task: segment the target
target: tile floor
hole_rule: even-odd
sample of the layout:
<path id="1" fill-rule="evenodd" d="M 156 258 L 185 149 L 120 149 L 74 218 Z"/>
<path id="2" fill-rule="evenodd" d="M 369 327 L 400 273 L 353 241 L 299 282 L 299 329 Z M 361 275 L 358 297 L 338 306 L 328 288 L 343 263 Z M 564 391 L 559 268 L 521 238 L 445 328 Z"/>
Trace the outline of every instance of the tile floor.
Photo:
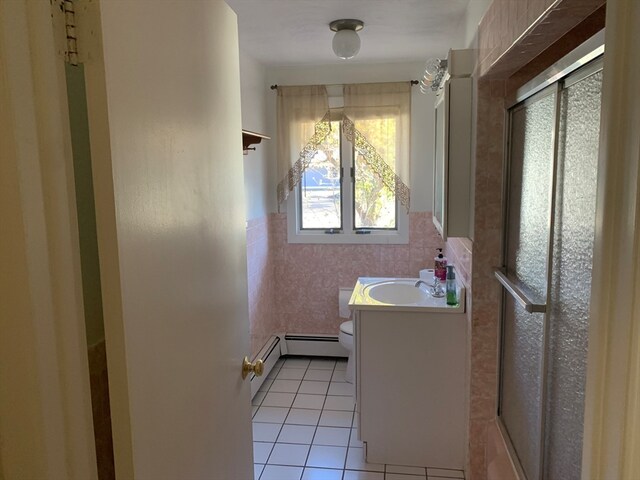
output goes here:
<path id="1" fill-rule="evenodd" d="M 336 359 L 293 357 L 283 357 L 277 362 L 253 400 L 254 480 L 405 480 L 464 479 L 463 471 L 433 468 L 425 468 L 365 463 L 363 453 L 363 444 L 357 440 L 357 420 L 354 414 L 353 386 L 345 381 L 346 359 Z"/>

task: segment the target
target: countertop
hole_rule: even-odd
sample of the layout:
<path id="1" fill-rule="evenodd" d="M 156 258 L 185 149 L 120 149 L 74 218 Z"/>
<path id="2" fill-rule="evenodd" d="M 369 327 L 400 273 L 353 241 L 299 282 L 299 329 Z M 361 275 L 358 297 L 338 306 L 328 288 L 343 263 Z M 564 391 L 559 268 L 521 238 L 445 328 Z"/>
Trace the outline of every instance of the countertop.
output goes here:
<path id="1" fill-rule="evenodd" d="M 355 286 L 349 302 L 349 308 L 352 310 L 373 310 L 396 311 L 419 312 L 460 313 L 465 313 L 465 288 L 457 280 L 458 304 L 454 306 L 446 304 L 446 297 L 435 298 L 430 293 L 430 288 L 422 284 L 417 288 L 426 293 L 425 297 L 417 302 L 413 303 L 401 303 L 395 304 L 382 302 L 372 298 L 368 294 L 369 287 L 379 283 L 399 281 L 404 283 L 411 282 L 415 283 L 420 279 L 416 278 L 395 278 L 373 277 L 359 277 Z"/>

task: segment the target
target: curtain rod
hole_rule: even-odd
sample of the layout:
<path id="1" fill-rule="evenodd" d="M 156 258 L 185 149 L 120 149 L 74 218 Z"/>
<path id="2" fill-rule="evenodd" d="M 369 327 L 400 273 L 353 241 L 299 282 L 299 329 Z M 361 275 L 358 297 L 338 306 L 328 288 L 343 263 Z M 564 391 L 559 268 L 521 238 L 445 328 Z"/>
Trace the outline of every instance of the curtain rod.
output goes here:
<path id="1" fill-rule="evenodd" d="M 419 84 L 419 81 L 417 80 L 411 80 L 410 82 L 411 86 Z M 341 86 L 345 85 L 344 83 L 341 83 L 337 84 L 327 84 L 324 86 Z M 276 84 L 272 85 L 270 87 L 271 90 L 275 90 L 280 86 Z"/>

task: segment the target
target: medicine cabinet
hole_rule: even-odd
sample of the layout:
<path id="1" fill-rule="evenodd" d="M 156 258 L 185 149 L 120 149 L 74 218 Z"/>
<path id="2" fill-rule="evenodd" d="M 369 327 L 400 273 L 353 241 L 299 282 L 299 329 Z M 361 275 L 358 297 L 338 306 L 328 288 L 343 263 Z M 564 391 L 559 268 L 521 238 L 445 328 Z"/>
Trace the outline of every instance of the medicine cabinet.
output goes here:
<path id="1" fill-rule="evenodd" d="M 448 237 L 471 237 L 471 143 L 472 101 L 472 81 L 471 76 L 474 61 L 472 50 L 450 50 L 447 65 L 448 70 L 438 91 L 435 106 L 435 135 L 433 221 L 438 231 L 445 241 Z"/>

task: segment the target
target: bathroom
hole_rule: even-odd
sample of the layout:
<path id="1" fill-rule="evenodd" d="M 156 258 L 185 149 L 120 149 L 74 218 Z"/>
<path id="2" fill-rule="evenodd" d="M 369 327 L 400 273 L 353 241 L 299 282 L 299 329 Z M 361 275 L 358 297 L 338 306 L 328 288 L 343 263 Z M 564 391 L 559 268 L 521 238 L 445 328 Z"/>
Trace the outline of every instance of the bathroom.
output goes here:
<path id="1" fill-rule="evenodd" d="M 559 52 L 528 59 L 508 60 L 514 64 L 500 67 L 516 72 L 507 82 L 489 81 L 478 84 L 476 132 L 475 185 L 469 186 L 476 202 L 471 210 L 469 234 L 443 240 L 432 219 L 436 92 L 422 93 L 417 85 L 411 89 L 411 207 L 409 213 L 409 236 L 407 244 L 378 244 L 294 243 L 288 221 L 291 201 L 279 203 L 276 197 L 275 159 L 277 155 L 276 86 L 328 84 L 330 105 L 338 84 L 404 81 L 422 76 L 424 60 L 387 63 L 350 60 L 315 66 L 311 52 L 306 59 L 294 50 L 277 55 L 257 46 L 255 7 L 239 1 L 231 3 L 238 13 L 240 29 L 243 128 L 271 136 L 244 156 L 245 188 L 247 196 L 247 254 L 249 282 L 249 312 L 253 359 L 272 348 L 271 336 L 279 336 L 281 350 L 291 355 L 336 355 L 336 349 L 322 349 L 329 337 L 335 340 L 345 319 L 338 316 L 339 289 L 352 289 L 359 277 L 418 277 L 420 270 L 433 267 L 437 249 L 441 247 L 467 291 L 469 412 L 468 434 L 475 439 L 469 443 L 468 463 L 463 467 L 468 478 L 478 478 L 489 462 L 503 469 L 491 478 L 515 478 L 523 472 L 509 468 L 504 455 L 486 456 L 485 452 L 506 449 L 500 428 L 494 421 L 498 390 L 500 285 L 493 274 L 493 267 L 501 265 L 502 211 L 502 144 L 501 135 L 504 97 L 562 57 Z M 510 11 L 496 2 L 487 15 L 490 2 L 471 1 L 458 11 L 457 27 L 438 39 L 453 49 L 477 49 L 485 34 L 501 37 L 501 47 L 516 39 L 524 21 L 538 16 L 545 5 L 528 4 L 530 11 Z M 269 460 L 263 449 L 287 441 L 257 434 L 256 476 L 265 471 L 264 478 L 303 471 L 296 461 Z M 574 47 L 597 32 L 604 21 L 604 7 L 595 2 L 585 20 L 574 31 Z M 264 405 L 292 407 L 295 395 L 276 389 L 283 403 L 268 403 Z M 349 470 L 348 453 L 345 478 L 382 478 L 376 469 L 361 477 Z M 263 387 L 254 399 L 254 415 L 268 391 Z M 479 62 L 487 68 L 494 62 L 497 50 Z M 314 463 L 309 461 L 304 478 L 313 478 Z M 430 475 L 458 476 L 455 469 Z M 315 464 L 328 469 L 324 474 L 330 475 L 335 464 Z M 329 445 L 348 447 L 348 440 Z M 362 32 L 363 52 L 366 40 L 366 25 Z M 253 421 L 264 428 L 260 415 Z M 521 24 L 511 25 L 512 14 Z M 480 55 L 488 51 L 480 45 Z M 419 474 L 410 469 L 400 472 Z M 313 344 L 314 336 L 323 340 Z M 435 56 L 447 57 L 445 51 Z M 243 30 L 249 38 L 243 41 Z M 266 65 L 252 57 L 262 58 Z M 307 367 L 315 374 L 313 364 Z M 567 31 L 576 25 L 566 25 Z"/>
<path id="2" fill-rule="evenodd" d="M 60 155 L 7 170 L 6 195 L 13 195 L 15 184 L 25 188 L 14 205 L 30 207 L 45 198 L 52 203 L 41 210 L 25 208 L 23 215 L 47 242 L 25 242 L 27 255 L 6 257 L 10 269 L 27 257 L 25 271 L 59 282 L 51 289 L 16 276 L 9 291 L 47 290 L 53 300 L 7 318 L 34 318 L 33 322 L 9 322 L 0 364 L 15 388 L 1 392 L 2 439 L 1 477 L 44 477 L 41 472 L 61 472 L 59 478 L 237 478 L 274 479 L 410 480 L 444 478 L 503 480 L 533 478 L 635 478 L 640 466 L 628 450 L 637 444 L 637 417 L 637 311 L 633 304 L 637 279 L 637 142 L 637 70 L 630 47 L 638 37 L 632 26 L 640 11 L 632 0 L 564 0 L 462 0 L 450 2 L 451 18 L 427 24 L 440 41 L 412 56 L 387 43 L 389 57 L 375 56 L 375 26 L 418 12 L 439 2 L 376 3 L 379 17 L 369 20 L 361 2 L 334 2 L 330 17 L 314 23 L 295 10 L 285 25 L 313 43 L 295 61 L 288 60 L 290 36 L 277 49 L 260 39 L 260 22 L 275 31 L 266 1 L 228 0 L 239 18 L 222 2 L 192 2 L 177 11 L 164 4 L 133 2 L 126 17 L 112 3 L 78 1 L 79 32 L 95 40 L 80 55 L 85 85 L 90 144 L 94 183 L 98 255 L 101 301 L 87 306 L 103 312 L 104 330 L 84 325 L 89 287 L 80 286 L 83 220 L 68 182 L 69 164 L 46 163 L 69 158 L 70 145 L 51 142 L 70 135 L 63 122 L 45 122 L 57 102 L 43 102 L 43 90 L 54 91 L 65 72 L 40 62 L 56 55 L 44 42 L 33 44 L 35 74 L 7 70 L 10 83 L 0 83 L 0 92 L 16 102 L 6 112 L 29 111 L 25 77 L 33 80 L 38 105 L 31 122 L 50 134 L 37 139 L 6 137 Z M 470 185 L 456 191 L 453 200 L 468 197 L 468 231 L 442 238 L 434 214 L 434 157 L 438 147 L 437 93 L 408 86 L 411 110 L 409 175 L 410 201 L 395 209 L 401 238 L 395 244 L 372 233 L 342 244 L 332 227 L 326 243 L 296 241 L 295 190 L 287 201 L 278 202 L 278 97 L 287 86 L 326 85 L 328 105 L 347 108 L 346 86 L 421 80 L 428 57 L 446 58 L 449 49 L 473 52 L 470 152 Z M 422 385 L 437 368 L 463 384 L 464 409 L 454 420 L 464 422 L 463 460 L 456 464 L 366 461 L 366 445 L 359 441 L 355 397 L 358 381 L 348 382 L 347 352 L 339 340 L 347 293 L 362 277 L 417 279 L 421 270 L 433 268 L 438 248 L 455 268 L 464 334 L 454 363 L 407 364 L 404 374 Z M 601 128 L 599 154 L 588 156 L 593 175 L 572 175 L 589 180 L 595 229 L 578 259 L 595 272 L 581 278 L 568 266 L 556 267 L 551 254 L 535 257 L 545 262 L 543 284 L 559 299 L 570 272 L 583 316 L 591 311 L 588 326 L 570 346 L 581 348 L 581 359 L 558 364 L 546 336 L 558 334 L 540 322 L 546 304 L 510 280 L 512 232 L 540 233 L 540 216 L 510 218 L 512 212 L 547 198 L 552 232 L 564 232 L 563 211 L 577 211 L 561 180 L 565 165 L 554 163 L 552 188 L 503 162 L 537 150 L 517 134 L 537 123 L 525 121 L 540 110 L 554 113 L 546 159 L 567 155 L 556 133 L 572 134 L 562 116 L 573 89 L 587 79 L 602 80 L 602 111 L 589 101 L 579 109 Z M 57 12 L 18 0 L 0 6 L 25 22 L 7 22 L 17 34 L 1 37 L 0 52 L 21 52 L 38 39 Z M 344 62 L 332 56 L 330 21 L 342 18 L 363 19 L 361 54 Z M 259 413 L 267 397 L 279 408 L 319 411 L 314 424 L 270 420 Z M 566 377 L 565 364 L 582 378 L 576 395 L 545 403 Z M 543 342 L 532 355 L 512 349 L 528 337 L 516 328 L 541 324 Z M 544 238 L 537 246 L 560 252 L 585 231 L 581 226 L 564 236 Z M 240 160 L 238 144 L 240 125 L 254 140 Z M 410 345 L 423 337 L 389 335 L 389 343 Z M 514 300 L 533 317 L 508 317 Z M 49 306 L 54 329 L 34 317 Z M 394 400 L 415 402 L 416 396 L 393 388 Z M 205 49 L 189 32 L 202 30 L 210 41 Z M 579 143 L 599 150 L 591 129 Z M 24 182 L 24 171 L 40 173 L 43 182 Z M 227 40 L 239 37 L 239 54 L 227 48 Z M 564 76 L 538 79 L 560 65 Z M 10 390 L 32 402 L 8 402 Z M 338 453 L 327 464 L 313 452 Z M 5 230 L 21 241 L 21 225 Z M 19 453 L 33 443 L 32 462 Z M 320 48 L 332 59 L 319 60 L 313 49 Z M 406 412 L 394 410 L 383 418 L 391 421 Z M 11 167 L 15 152 L 3 141 Z M 37 248 L 64 253 L 52 259 Z M 393 37 L 409 26 L 394 23 Z M 532 384 L 536 392 L 509 389 Z M 3 202 L 2 210 L 13 214 L 13 203 Z M 568 434 L 557 436 L 556 419 Z M 351 298 L 359 328 L 358 303 Z M 277 383 L 286 391 L 266 390 Z M 286 1 L 270 4 L 288 10 Z M 76 216 L 81 238 L 78 251 Z M 587 93 L 600 93 L 600 83 Z"/>

